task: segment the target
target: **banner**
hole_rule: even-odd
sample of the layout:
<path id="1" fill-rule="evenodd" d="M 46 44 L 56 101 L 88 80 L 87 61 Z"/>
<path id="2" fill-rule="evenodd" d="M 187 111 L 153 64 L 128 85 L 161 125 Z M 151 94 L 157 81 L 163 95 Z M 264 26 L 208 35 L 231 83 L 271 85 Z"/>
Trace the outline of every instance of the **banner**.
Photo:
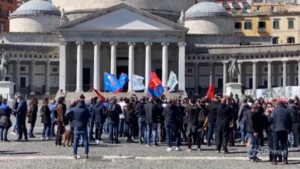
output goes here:
<path id="1" fill-rule="evenodd" d="M 169 86 L 169 92 L 173 92 L 174 91 L 176 86 L 178 83 L 177 77 L 175 73 L 172 71 L 171 70 L 169 77 L 167 85 L 168 88 Z"/>
<path id="2" fill-rule="evenodd" d="M 145 90 L 145 86 L 143 82 L 144 80 L 144 78 L 140 76 L 136 75 L 132 75 L 132 79 L 131 77 L 132 82 L 132 86 L 134 91 L 140 91 Z"/>

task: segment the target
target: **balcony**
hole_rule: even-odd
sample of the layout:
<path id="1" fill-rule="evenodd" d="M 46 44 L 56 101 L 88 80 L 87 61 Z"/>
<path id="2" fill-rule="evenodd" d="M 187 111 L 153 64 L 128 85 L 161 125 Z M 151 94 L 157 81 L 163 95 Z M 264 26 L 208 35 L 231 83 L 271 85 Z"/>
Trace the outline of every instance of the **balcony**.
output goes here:
<path id="1" fill-rule="evenodd" d="M 236 1 L 235 0 L 232 4 L 233 8 L 236 9 L 241 9 L 241 5 Z"/>
<path id="2" fill-rule="evenodd" d="M 251 9 L 251 5 L 246 1 L 242 1 L 244 2 L 242 4 L 244 8 Z"/>

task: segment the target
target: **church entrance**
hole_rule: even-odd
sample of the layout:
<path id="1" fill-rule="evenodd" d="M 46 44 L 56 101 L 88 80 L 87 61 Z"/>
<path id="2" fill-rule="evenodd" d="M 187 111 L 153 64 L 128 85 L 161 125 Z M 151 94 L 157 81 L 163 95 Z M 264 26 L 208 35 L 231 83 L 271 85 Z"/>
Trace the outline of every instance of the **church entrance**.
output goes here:
<path id="1" fill-rule="evenodd" d="M 88 91 L 92 88 L 92 85 L 90 79 L 90 68 L 83 68 L 83 91 L 87 92 Z"/>

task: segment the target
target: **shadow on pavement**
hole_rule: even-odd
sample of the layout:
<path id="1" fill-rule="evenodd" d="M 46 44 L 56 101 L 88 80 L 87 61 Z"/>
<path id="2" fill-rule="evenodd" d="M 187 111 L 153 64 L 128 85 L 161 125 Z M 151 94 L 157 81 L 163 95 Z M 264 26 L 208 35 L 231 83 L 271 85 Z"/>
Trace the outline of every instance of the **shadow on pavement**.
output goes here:
<path id="1" fill-rule="evenodd" d="M 40 152 L 23 152 L 9 151 L 0 151 L 0 155 L 28 155 L 37 154 Z"/>

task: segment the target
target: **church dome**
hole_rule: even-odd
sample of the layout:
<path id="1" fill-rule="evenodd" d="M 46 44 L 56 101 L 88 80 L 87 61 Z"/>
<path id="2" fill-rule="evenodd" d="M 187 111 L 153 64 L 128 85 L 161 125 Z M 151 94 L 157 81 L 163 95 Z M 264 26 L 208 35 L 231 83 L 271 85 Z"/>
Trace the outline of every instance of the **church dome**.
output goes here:
<path id="1" fill-rule="evenodd" d="M 58 8 L 57 8 L 53 5 L 46 1 L 42 0 L 31 0 L 22 5 L 14 12 L 10 15 L 11 17 L 15 16 L 26 15 L 42 15 L 40 14 L 49 15 L 55 15 L 60 16 L 60 12 Z"/>
<path id="2" fill-rule="evenodd" d="M 14 12 L 9 16 L 10 32 L 33 32 L 37 33 L 46 32 L 51 32 L 56 31 L 56 27 L 58 27 L 60 22 L 60 10 L 50 3 L 46 1 L 42 0 L 31 0 L 22 5 Z"/>
<path id="3" fill-rule="evenodd" d="M 213 2 L 201 2 L 199 3 L 194 5 L 187 10 L 185 14 L 186 19 L 192 19 L 202 17 L 219 16 L 230 16 L 226 10 L 220 5 L 217 4 Z"/>
<path id="4" fill-rule="evenodd" d="M 232 17 L 222 6 L 217 4 L 218 3 L 210 2 L 198 2 L 200 3 L 194 5 L 188 9 L 185 13 L 185 26 L 189 29 L 188 34 L 194 34 L 215 35 L 233 35 L 234 33 L 234 22 Z"/>

